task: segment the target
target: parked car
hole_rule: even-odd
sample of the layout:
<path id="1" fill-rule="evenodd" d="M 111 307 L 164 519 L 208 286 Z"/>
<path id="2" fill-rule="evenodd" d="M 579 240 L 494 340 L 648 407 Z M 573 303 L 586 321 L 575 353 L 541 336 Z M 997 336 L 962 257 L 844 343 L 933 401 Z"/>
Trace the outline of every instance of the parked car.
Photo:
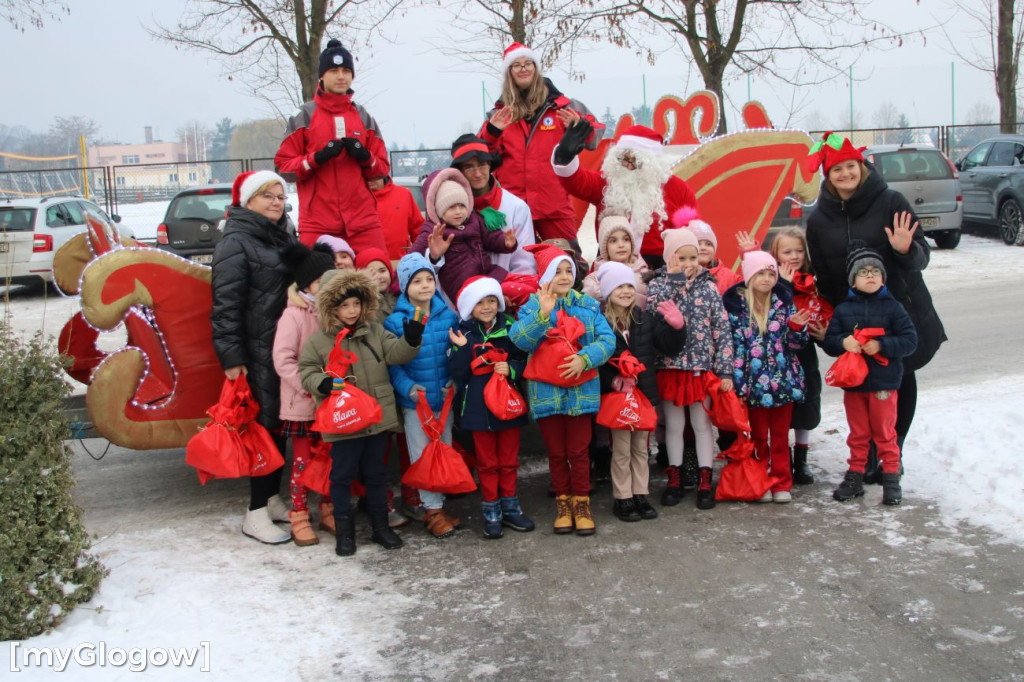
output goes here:
<path id="1" fill-rule="evenodd" d="M 81 197 L 64 196 L 30 199 L 9 199 L 0 201 L 0 284 L 44 284 L 52 279 L 53 255 L 68 239 L 86 230 L 85 212 L 89 211 L 116 227 L 121 237 L 134 238 L 132 231 L 120 223 L 120 215 L 108 216 L 97 204 Z"/>
<path id="2" fill-rule="evenodd" d="M 1024 202 L 1024 135 L 1000 135 L 981 142 L 956 164 L 960 172 L 964 199 L 964 219 L 968 222 L 997 227 L 1001 238 L 1007 244 L 1024 245 L 1024 225 L 1022 221 Z"/>
<path id="3" fill-rule="evenodd" d="M 953 249 L 959 244 L 965 211 L 964 195 L 961 191 L 961 181 L 956 167 L 943 152 L 931 145 L 910 143 L 895 145 L 878 145 L 867 148 L 864 152 L 865 158 L 871 162 L 889 187 L 901 193 L 912 206 L 919 219 L 922 232 L 935 241 L 937 247 L 943 249 Z"/>

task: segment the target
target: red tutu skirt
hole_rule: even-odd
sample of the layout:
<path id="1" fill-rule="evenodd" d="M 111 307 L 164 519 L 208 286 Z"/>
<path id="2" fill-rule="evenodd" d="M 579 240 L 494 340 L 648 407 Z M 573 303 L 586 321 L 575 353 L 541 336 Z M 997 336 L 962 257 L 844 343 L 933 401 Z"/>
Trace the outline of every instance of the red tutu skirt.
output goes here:
<path id="1" fill-rule="evenodd" d="M 659 398 L 664 401 L 670 401 L 677 406 L 684 406 L 703 401 L 706 395 L 706 391 L 703 373 L 685 370 L 677 370 L 670 369 L 657 371 L 657 380 L 659 392 Z"/>

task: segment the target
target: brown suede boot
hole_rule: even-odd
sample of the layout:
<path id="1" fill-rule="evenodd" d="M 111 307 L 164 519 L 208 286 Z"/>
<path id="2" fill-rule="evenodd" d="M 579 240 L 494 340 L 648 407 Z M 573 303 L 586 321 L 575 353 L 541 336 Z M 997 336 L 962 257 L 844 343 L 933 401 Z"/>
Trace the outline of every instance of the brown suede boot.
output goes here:
<path id="1" fill-rule="evenodd" d="M 336 530 L 335 521 L 333 513 L 334 507 L 332 502 L 322 500 L 319 504 L 320 519 L 319 526 L 320 530 L 324 530 L 332 535 L 336 535 Z"/>
<path id="2" fill-rule="evenodd" d="M 572 508 L 573 518 L 577 535 L 585 536 L 594 534 L 596 529 L 589 503 L 589 496 L 572 496 Z"/>
<path id="3" fill-rule="evenodd" d="M 308 546 L 318 544 L 319 540 L 310 523 L 308 510 L 298 511 L 293 510 L 289 512 L 292 540 L 299 546 Z"/>
<path id="4" fill-rule="evenodd" d="M 558 495 L 556 498 L 556 516 L 553 529 L 555 534 L 567 534 L 573 532 L 573 516 L 571 498 L 567 495 Z"/>
<path id="5" fill-rule="evenodd" d="M 455 529 L 451 524 L 442 509 L 427 509 L 424 519 L 424 522 L 428 531 L 436 538 L 446 538 L 454 535 Z"/>

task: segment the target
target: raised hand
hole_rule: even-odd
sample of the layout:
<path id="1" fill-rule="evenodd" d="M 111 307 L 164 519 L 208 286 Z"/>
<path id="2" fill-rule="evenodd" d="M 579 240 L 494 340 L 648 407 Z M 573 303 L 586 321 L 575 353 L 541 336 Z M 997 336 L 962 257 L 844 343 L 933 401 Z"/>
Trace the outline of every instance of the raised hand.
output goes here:
<path id="1" fill-rule="evenodd" d="M 428 239 L 428 247 L 431 261 L 437 262 L 446 253 L 454 238 L 454 234 L 450 234 L 446 238 L 444 234 L 445 228 L 445 223 L 437 223 L 434 227 Z"/>
<path id="2" fill-rule="evenodd" d="M 801 310 L 789 318 L 790 323 L 801 328 L 807 325 L 810 317 L 809 311 L 805 310 Z"/>
<path id="3" fill-rule="evenodd" d="M 568 165 L 584 148 L 587 141 L 593 132 L 593 126 L 587 119 L 581 118 L 577 116 L 567 127 L 554 153 L 554 163 L 560 166 Z"/>
<path id="4" fill-rule="evenodd" d="M 565 107 L 556 111 L 556 115 L 565 127 L 569 127 L 574 122 L 581 118 L 579 112 L 567 107 Z"/>
<path id="5" fill-rule="evenodd" d="M 674 301 L 663 301 L 657 305 L 657 312 L 661 314 L 665 319 L 666 323 L 674 329 L 679 330 L 685 326 L 685 319 L 682 313 Z"/>
<path id="6" fill-rule="evenodd" d="M 795 274 L 797 270 L 796 266 L 790 263 L 779 264 L 779 276 L 788 282 L 792 282 Z"/>
<path id="7" fill-rule="evenodd" d="M 496 110 L 494 114 L 490 117 L 489 123 L 498 129 L 503 130 L 513 122 L 513 111 L 508 107 L 503 107 Z"/>
<path id="8" fill-rule="evenodd" d="M 584 358 L 577 354 L 564 357 L 565 362 L 557 367 L 563 371 L 559 374 L 563 378 L 576 379 L 585 371 L 586 362 Z"/>
<path id="9" fill-rule="evenodd" d="M 666 262 L 666 272 L 669 274 L 679 274 L 684 270 L 677 253 L 673 251 L 669 256 L 668 260 Z"/>
<path id="10" fill-rule="evenodd" d="M 913 236 L 919 226 L 919 222 L 914 222 L 911 227 L 911 214 L 906 211 L 894 215 L 894 228 L 885 227 L 885 231 L 889 240 L 890 244 L 894 251 L 901 254 L 905 254 L 909 252 L 913 240 Z"/>
<path id="11" fill-rule="evenodd" d="M 735 235 L 738 246 L 741 254 L 758 249 L 758 244 L 752 235 L 744 231 L 738 231 Z"/>
<path id="12" fill-rule="evenodd" d="M 504 236 L 504 244 L 507 249 L 512 249 L 516 247 L 517 243 L 517 238 L 514 230 L 506 230 L 503 232 Z"/>
<path id="13" fill-rule="evenodd" d="M 449 338 L 451 342 L 455 345 L 460 347 L 464 347 L 468 342 L 468 340 L 462 332 L 458 330 L 449 329 Z"/>
<path id="14" fill-rule="evenodd" d="M 538 293 L 539 307 L 539 312 L 542 317 L 549 317 L 553 311 L 559 297 L 552 291 L 552 282 L 549 281 L 542 285 Z"/>

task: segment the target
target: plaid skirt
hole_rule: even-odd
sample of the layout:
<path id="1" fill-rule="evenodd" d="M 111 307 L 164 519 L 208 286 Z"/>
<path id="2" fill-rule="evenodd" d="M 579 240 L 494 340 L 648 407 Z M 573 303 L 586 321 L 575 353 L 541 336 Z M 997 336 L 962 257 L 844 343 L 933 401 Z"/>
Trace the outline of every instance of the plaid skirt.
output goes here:
<path id="1" fill-rule="evenodd" d="M 296 421 L 282 420 L 282 424 L 276 432 L 280 435 L 287 438 L 301 438 L 310 437 L 316 442 L 320 440 L 320 433 L 312 430 L 313 421 Z"/>

